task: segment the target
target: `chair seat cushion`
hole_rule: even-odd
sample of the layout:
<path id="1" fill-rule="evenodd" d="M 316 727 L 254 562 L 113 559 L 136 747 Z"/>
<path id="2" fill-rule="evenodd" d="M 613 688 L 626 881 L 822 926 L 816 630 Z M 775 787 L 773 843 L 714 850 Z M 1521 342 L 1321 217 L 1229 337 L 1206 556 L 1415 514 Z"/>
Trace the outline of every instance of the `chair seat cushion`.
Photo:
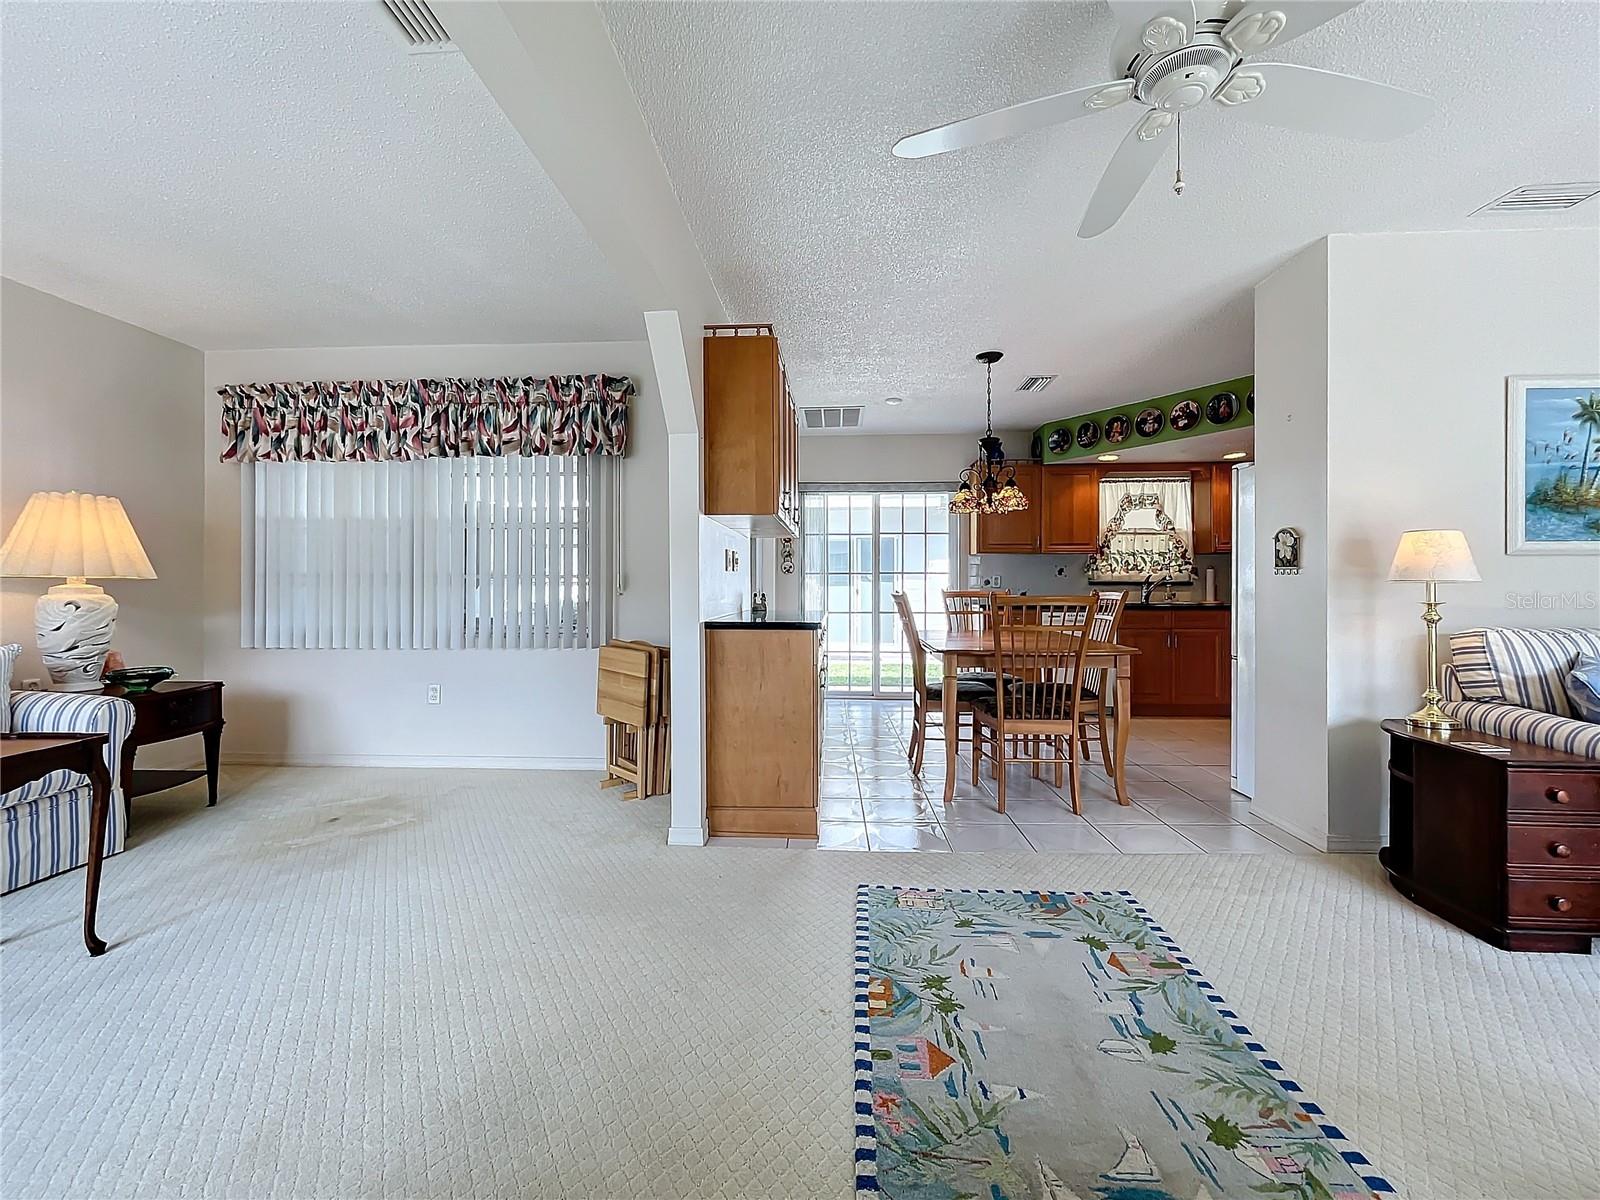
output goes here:
<path id="1" fill-rule="evenodd" d="M 1586 654 L 1578 658 L 1564 681 L 1566 694 L 1576 719 L 1587 722 L 1600 724 L 1600 655 Z"/>
<path id="2" fill-rule="evenodd" d="M 1069 685 L 1044 683 L 1027 683 L 1012 681 L 1008 689 L 1011 697 L 1007 707 L 1008 717 L 1021 719 L 1024 712 L 1028 720 L 1069 720 L 1071 715 L 1072 691 Z M 975 709 L 989 716 L 997 715 L 995 692 L 991 689 L 986 696 L 974 702 Z"/>
<path id="3" fill-rule="evenodd" d="M 962 677 L 957 678 L 956 696 L 959 702 L 975 703 L 983 697 L 993 698 L 992 675 L 990 682 Z M 944 694 L 944 682 L 942 678 L 929 682 L 927 692 L 930 701 L 942 702 Z"/>

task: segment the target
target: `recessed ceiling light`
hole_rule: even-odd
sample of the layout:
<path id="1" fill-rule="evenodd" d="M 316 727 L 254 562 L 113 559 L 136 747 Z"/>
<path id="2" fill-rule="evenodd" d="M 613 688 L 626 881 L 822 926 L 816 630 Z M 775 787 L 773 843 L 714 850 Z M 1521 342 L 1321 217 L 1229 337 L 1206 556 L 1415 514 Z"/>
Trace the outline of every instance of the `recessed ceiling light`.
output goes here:
<path id="1" fill-rule="evenodd" d="M 897 406 L 905 402 L 904 401 L 903 397 L 895 396 L 890 396 L 885 398 L 884 403 L 891 406 Z"/>
<path id="2" fill-rule="evenodd" d="M 1230 461 L 1239 460 L 1248 457 L 1248 452 L 1241 451 L 1227 453 L 1222 456 L 1223 460 Z"/>
<path id="3" fill-rule="evenodd" d="M 1116 454 L 1102 454 L 1097 456 L 1098 461 L 1107 462 L 1119 461 L 1120 456 Z"/>

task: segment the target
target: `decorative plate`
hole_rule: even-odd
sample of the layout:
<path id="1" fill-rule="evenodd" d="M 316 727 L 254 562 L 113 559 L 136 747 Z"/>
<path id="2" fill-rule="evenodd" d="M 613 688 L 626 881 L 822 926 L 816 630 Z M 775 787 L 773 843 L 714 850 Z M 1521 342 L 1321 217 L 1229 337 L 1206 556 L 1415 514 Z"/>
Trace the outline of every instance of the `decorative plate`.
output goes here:
<path id="1" fill-rule="evenodd" d="M 1112 444 L 1119 444 L 1127 440 L 1132 432 L 1132 422 L 1126 414 L 1118 413 L 1106 419 L 1104 432 L 1106 441 Z"/>
<path id="2" fill-rule="evenodd" d="M 157 684 L 174 676 L 176 670 L 167 666 L 147 666 L 143 667 L 123 668 L 107 672 L 103 677 L 106 683 L 120 687 L 128 694 L 141 694 L 149 691 Z"/>
<path id="3" fill-rule="evenodd" d="M 1078 447 L 1086 450 L 1091 448 L 1098 443 L 1101 437 L 1101 427 L 1098 422 L 1091 419 L 1085 421 L 1078 425 L 1076 433 L 1076 440 Z"/>
<path id="4" fill-rule="evenodd" d="M 1246 400 L 1246 408 L 1253 416 L 1255 409 L 1255 396 L 1252 389 L 1248 394 Z"/>
<path id="5" fill-rule="evenodd" d="M 1165 424 L 1165 416 L 1160 409 L 1152 407 L 1140 411 L 1134 422 L 1135 430 L 1141 438 L 1152 438 L 1161 432 Z"/>
<path id="6" fill-rule="evenodd" d="M 1058 454 L 1065 453 L 1071 446 L 1071 431 L 1065 427 L 1060 427 L 1051 431 L 1048 437 L 1048 448 L 1051 453 Z"/>
<path id="7" fill-rule="evenodd" d="M 1206 405 L 1206 416 L 1208 421 L 1214 424 L 1227 424 L 1233 420 L 1239 409 L 1238 399 L 1234 393 L 1223 391 L 1212 396 Z"/>
<path id="8" fill-rule="evenodd" d="M 1198 403 L 1190 399 L 1180 401 L 1174 405 L 1171 411 L 1171 423 L 1173 428 L 1178 431 L 1187 431 L 1198 425 L 1201 419 L 1201 411 Z"/>

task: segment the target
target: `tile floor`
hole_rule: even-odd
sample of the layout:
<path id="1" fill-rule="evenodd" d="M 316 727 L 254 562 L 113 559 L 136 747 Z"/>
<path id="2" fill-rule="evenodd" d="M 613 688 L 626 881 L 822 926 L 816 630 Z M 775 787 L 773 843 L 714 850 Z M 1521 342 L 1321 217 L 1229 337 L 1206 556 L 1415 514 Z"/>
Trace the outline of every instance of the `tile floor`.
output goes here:
<path id="1" fill-rule="evenodd" d="M 907 755 L 911 708 L 909 702 L 832 698 L 826 705 L 817 848 L 838 850 L 963 851 L 993 850 L 1086 853 L 1319 853 L 1316 849 L 1250 814 L 1248 801 L 1229 787 L 1229 724 L 1226 720 L 1136 719 L 1130 734 L 1127 783 L 1132 805 L 1118 805 L 1109 779 L 1096 767 L 1082 771 L 1082 817 L 1072 813 L 1066 790 L 1032 778 L 1028 765 L 1009 768 L 1006 813 L 999 813 L 988 766 L 974 787 L 966 743 L 961 752 L 955 801 L 943 804 L 944 744 L 931 739 L 920 778 L 910 772 Z M 713 842 L 786 844 L 782 839 L 712 838 Z M 792 838 L 788 846 L 814 844 Z"/>

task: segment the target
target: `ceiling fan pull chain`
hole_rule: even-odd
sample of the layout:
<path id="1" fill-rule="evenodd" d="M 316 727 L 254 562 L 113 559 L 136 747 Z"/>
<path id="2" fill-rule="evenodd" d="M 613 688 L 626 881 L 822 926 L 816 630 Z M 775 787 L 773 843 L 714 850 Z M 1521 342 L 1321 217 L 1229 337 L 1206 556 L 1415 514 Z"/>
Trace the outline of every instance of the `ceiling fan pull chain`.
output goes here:
<path id="1" fill-rule="evenodd" d="M 1181 128 L 1182 116 L 1180 112 L 1176 117 L 1175 128 L 1176 167 L 1173 190 L 1176 195 L 1181 196 L 1184 191 L 1185 185 L 1182 174 L 1181 161 Z"/>

